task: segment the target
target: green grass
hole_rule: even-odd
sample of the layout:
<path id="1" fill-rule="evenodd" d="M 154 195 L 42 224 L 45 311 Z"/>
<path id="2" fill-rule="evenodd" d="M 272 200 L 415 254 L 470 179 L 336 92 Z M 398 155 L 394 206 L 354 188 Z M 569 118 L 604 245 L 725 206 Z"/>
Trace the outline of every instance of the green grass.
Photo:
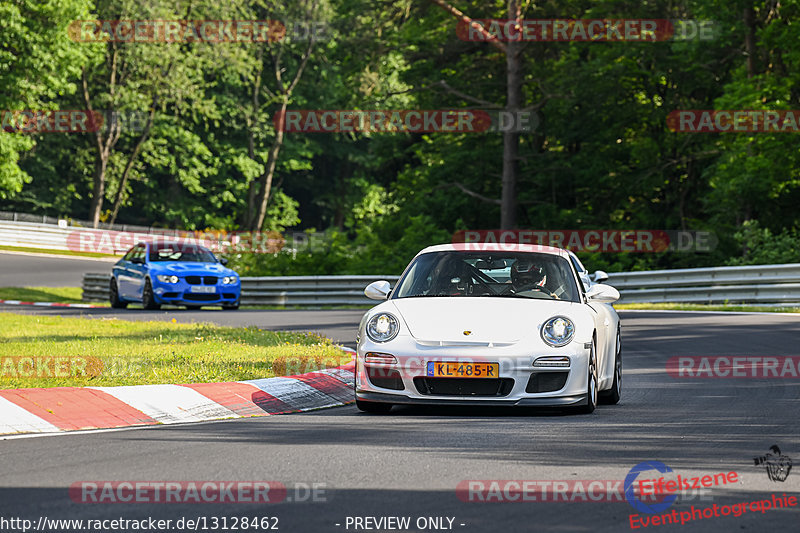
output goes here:
<path id="1" fill-rule="evenodd" d="M 81 299 L 82 291 L 81 287 L 25 287 L 21 288 L 15 287 L 0 287 L 0 299 L 5 300 L 16 300 L 36 302 L 78 303 L 83 303 Z"/>
<path id="2" fill-rule="evenodd" d="M 57 255 L 65 255 L 83 257 L 93 257 L 98 258 L 115 257 L 119 258 L 121 256 L 114 256 L 116 255 L 88 252 L 81 252 L 45 249 L 38 248 L 10 246 L 0 245 L 0 250 L 20 252 L 37 253 Z"/>
<path id="3" fill-rule="evenodd" d="M 0 389 L 35 387 L 76 386 L 101 386 L 234 381 L 295 374 L 341 365 L 350 361 L 350 357 L 325 337 L 303 332 L 272 332 L 253 327 L 243 328 L 225 327 L 206 324 L 181 324 L 166 322 L 132 322 L 115 319 L 95 319 L 23 315 L 0 312 Z"/>
<path id="4" fill-rule="evenodd" d="M 620 310 L 672 310 L 695 311 L 728 311 L 751 312 L 800 313 L 800 307 L 782 307 L 768 306 L 746 305 L 719 305 L 672 303 L 631 303 L 629 304 L 615 304 L 614 308 Z"/>

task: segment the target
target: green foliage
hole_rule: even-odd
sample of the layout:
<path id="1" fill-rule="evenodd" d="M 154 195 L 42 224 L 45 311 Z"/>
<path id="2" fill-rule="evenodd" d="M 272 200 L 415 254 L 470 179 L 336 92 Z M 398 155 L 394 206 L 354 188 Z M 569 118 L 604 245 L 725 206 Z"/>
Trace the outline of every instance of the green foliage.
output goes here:
<path id="1" fill-rule="evenodd" d="M 581 254 L 587 267 L 607 271 L 797 260 L 789 244 L 800 224 L 800 147 L 796 133 L 681 133 L 668 130 L 666 116 L 677 109 L 800 109 L 800 0 L 762 3 L 704 0 L 633 2 L 628 0 L 523 2 L 524 18 L 678 18 L 716 21 L 714 40 L 588 43 L 528 42 L 523 53 L 523 105 L 534 112 L 536 128 L 521 135 L 517 191 L 521 229 L 647 229 L 715 231 L 719 247 L 711 253 Z M 192 229 L 211 228 L 239 230 L 248 226 L 277 134 L 273 120 L 282 98 L 281 86 L 299 69 L 308 41 L 289 37 L 275 43 L 76 43 L 66 38 L 66 24 L 75 19 L 110 18 L 307 20 L 313 2 L 116 0 L 37 2 L 18 0 L 0 5 L 4 25 L 0 51 L 0 109 L 35 107 L 82 109 L 81 72 L 86 69 L 89 91 L 99 108 L 156 112 L 153 127 L 135 159 L 124 187 L 120 181 L 141 134 L 125 130 L 110 155 L 104 210 L 121 198 L 120 222 Z M 241 254 L 230 261 L 245 275 L 377 273 L 397 274 L 422 246 L 449 241 L 456 230 L 497 228 L 504 142 L 501 133 L 286 133 L 279 153 L 263 231 L 324 231 L 313 247 L 291 242 L 278 254 Z M 459 40 L 454 17 L 429 1 L 330 0 L 318 3 L 312 19 L 327 24 L 327 39 L 314 44 L 301 79 L 288 97 L 288 109 L 499 109 L 506 104 L 506 63 L 503 53 L 486 43 Z M 0 208 L 86 218 L 97 149 L 91 134 L 21 136 L 0 132 Z M 506 18 L 505 1 L 451 0 L 454 6 L 474 18 Z M 755 36 L 753 61 L 748 65 L 743 8 L 753 6 Z M 112 86 L 110 75 L 115 53 L 119 75 Z"/>
<path id="2" fill-rule="evenodd" d="M 798 244 L 800 240 L 800 232 L 796 229 L 785 229 L 774 235 L 768 228 L 762 228 L 757 221 L 751 220 L 743 223 L 739 231 L 735 233 L 735 238 L 743 250 L 742 256 L 732 258 L 728 264 L 733 265 L 746 265 L 792 263 L 800 263 L 800 248 Z"/>

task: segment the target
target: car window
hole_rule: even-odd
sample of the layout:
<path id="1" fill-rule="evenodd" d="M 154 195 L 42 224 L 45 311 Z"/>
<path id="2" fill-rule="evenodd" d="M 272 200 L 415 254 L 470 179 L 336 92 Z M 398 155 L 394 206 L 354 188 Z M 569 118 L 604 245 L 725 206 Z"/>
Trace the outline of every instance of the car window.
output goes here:
<path id="1" fill-rule="evenodd" d="M 435 296 L 462 296 L 513 297 L 556 300 L 581 301 L 571 266 L 567 260 L 559 256 L 551 254 L 515 252 L 477 252 L 443 251 L 423 254 L 417 257 L 399 283 L 392 297 L 397 298 Z"/>
<path id="2" fill-rule="evenodd" d="M 123 257 L 123 260 L 127 261 L 131 261 L 132 257 L 133 257 L 136 249 L 136 247 L 132 247 Z"/>
<path id="3" fill-rule="evenodd" d="M 142 245 L 137 245 L 133 251 L 133 254 L 132 259 L 142 260 L 140 261 L 144 262 L 145 254 L 145 247 Z"/>
<path id="4" fill-rule="evenodd" d="M 164 243 L 152 245 L 150 251 L 150 262 L 157 262 L 178 261 L 185 262 L 207 262 L 216 263 L 217 261 L 214 255 L 207 249 L 200 246 L 192 245 L 182 245 Z"/>

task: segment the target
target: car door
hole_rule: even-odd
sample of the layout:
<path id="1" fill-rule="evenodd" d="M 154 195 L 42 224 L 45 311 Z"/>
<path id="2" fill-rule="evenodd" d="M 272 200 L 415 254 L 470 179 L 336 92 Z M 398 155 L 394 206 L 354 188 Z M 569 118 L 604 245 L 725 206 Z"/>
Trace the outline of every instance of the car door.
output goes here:
<path id="1" fill-rule="evenodd" d="M 146 247 L 143 243 L 137 246 L 128 268 L 130 288 L 131 292 L 131 299 L 141 300 L 147 269 Z"/>
<path id="2" fill-rule="evenodd" d="M 118 264 L 114 266 L 113 270 L 117 283 L 118 295 L 123 298 L 130 298 L 132 293 L 129 268 L 131 264 L 131 260 L 134 255 L 136 250 L 136 246 L 134 246 L 126 253 Z"/>

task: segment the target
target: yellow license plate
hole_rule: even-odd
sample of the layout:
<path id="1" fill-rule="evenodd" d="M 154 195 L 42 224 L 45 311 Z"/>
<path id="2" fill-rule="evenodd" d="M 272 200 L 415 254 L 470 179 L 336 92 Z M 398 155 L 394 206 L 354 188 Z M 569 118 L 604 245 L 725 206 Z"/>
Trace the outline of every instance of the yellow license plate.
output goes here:
<path id="1" fill-rule="evenodd" d="M 458 377 L 481 378 L 499 378 L 499 363 L 471 363 L 449 362 L 427 362 L 427 376 L 432 377 Z"/>

